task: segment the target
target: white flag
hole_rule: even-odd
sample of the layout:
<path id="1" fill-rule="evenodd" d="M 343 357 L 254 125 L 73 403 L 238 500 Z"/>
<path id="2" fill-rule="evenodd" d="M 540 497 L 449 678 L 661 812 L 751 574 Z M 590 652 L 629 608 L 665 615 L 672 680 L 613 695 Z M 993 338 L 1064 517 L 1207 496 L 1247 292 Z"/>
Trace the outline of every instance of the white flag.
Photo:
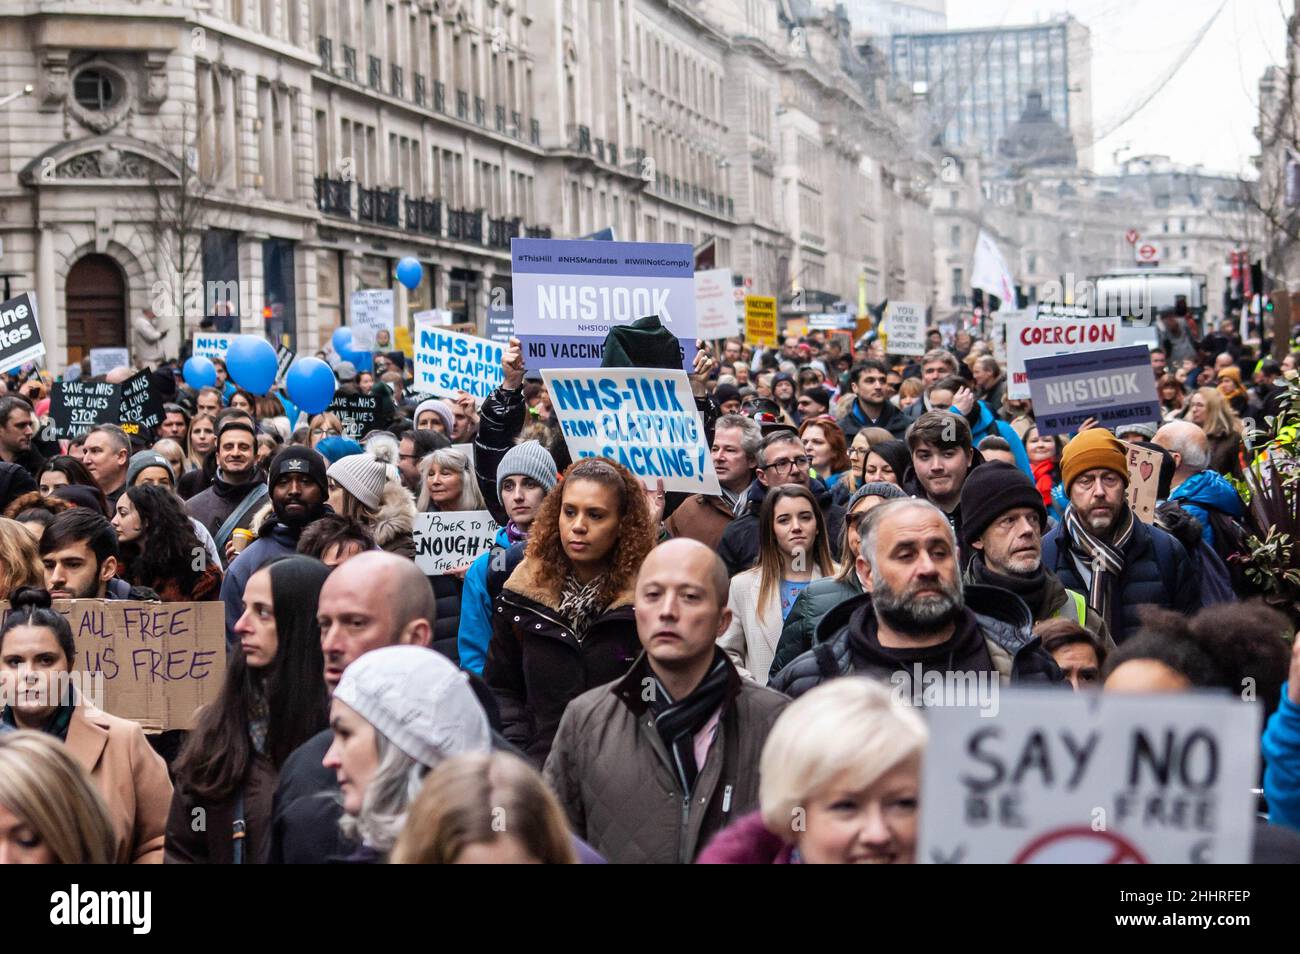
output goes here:
<path id="1" fill-rule="evenodd" d="M 971 285 L 999 298 L 1004 305 L 1015 308 L 1017 302 L 1013 277 L 994 240 L 986 231 L 980 230 L 975 250 L 971 279 Z"/>

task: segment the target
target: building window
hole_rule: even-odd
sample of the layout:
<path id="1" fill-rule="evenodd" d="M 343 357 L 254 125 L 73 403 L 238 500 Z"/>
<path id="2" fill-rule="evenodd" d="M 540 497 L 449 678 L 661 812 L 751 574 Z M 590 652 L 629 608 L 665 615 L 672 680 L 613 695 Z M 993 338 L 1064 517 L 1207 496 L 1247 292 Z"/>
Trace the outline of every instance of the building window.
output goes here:
<path id="1" fill-rule="evenodd" d="M 963 269 L 959 267 L 952 268 L 952 283 L 954 295 L 964 295 L 964 280 Z"/>
<path id="2" fill-rule="evenodd" d="M 955 248 L 960 247 L 962 240 L 961 225 L 953 225 L 951 228 L 951 245 Z"/>
<path id="3" fill-rule="evenodd" d="M 105 71 L 94 69 L 86 69 L 77 74 L 74 83 L 74 99 L 84 109 L 97 112 L 107 110 L 115 104 L 120 94 L 119 84 L 113 76 Z"/>
<path id="4" fill-rule="evenodd" d="M 1187 245 L 1183 245 L 1180 249 L 1181 255 L 1180 254 L 1181 259 L 1185 260 L 1189 257 L 1188 252 L 1189 247 Z"/>

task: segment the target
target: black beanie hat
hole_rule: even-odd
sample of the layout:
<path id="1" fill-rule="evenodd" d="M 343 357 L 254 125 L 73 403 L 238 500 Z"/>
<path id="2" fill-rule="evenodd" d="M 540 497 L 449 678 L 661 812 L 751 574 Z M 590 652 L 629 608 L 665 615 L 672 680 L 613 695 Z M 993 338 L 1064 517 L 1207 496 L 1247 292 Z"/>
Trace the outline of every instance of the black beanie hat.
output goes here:
<path id="1" fill-rule="evenodd" d="M 1024 507 L 1031 508 L 1038 514 L 1041 528 L 1046 529 L 1047 515 L 1041 494 L 1030 478 L 1014 465 L 1000 461 L 990 461 L 970 470 L 961 491 L 960 500 L 963 546 L 968 549 L 998 517 L 1012 509 Z"/>
<path id="2" fill-rule="evenodd" d="M 806 396 L 829 411 L 833 399 L 830 392 L 827 388 L 819 386 L 805 388 L 802 392 L 802 396 Z"/>
<path id="3" fill-rule="evenodd" d="M 683 363 L 681 346 L 678 340 L 661 322 L 657 315 L 650 315 L 624 325 L 611 327 L 604 341 L 601 368 L 655 368 L 673 370 L 682 368 Z"/>
<path id="4" fill-rule="evenodd" d="M 276 453 L 269 465 L 267 488 L 274 488 L 280 476 L 287 473 L 298 473 L 306 475 L 320 487 L 324 495 L 329 493 L 325 459 L 316 451 L 301 445 L 291 445 L 283 448 Z"/>

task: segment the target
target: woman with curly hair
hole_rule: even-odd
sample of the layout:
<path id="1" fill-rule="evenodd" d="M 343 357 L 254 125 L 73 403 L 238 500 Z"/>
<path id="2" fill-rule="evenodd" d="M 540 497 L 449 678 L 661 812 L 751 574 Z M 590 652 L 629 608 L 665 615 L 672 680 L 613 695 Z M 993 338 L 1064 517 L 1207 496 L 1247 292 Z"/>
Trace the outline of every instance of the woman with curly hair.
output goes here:
<path id="1" fill-rule="evenodd" d="M 23 524 L 7 518 L 0 518 L 0 599 L 6 600 L 21 587 L 28 586 L 41 588 L 45 586 L 44 568 L 40 558 L 35 537 Z"/>
<path id="2" fill-rule="evenodd" d="M 633 609 L 633 588 L 640 565 L 655 543 L 664 500 L 662 485 L 657 492 L 645 491 L 627 468 L 605 458 L 587 458 L 569 466 L 556 490 L 546 497 L 531 528 L 525 557 L 505 583 L 493 612 L 493 631 L 483 675 L 499 704 L 504 735 L 539 765 L 544 762 L 565 707 L 578 694 L 621 677 L 641 652 Z"/>
<path id="3" fill-rule="evenodd" d="M 218 600 L 222 579 L 221 568 L 209 559 L 206 548 L 200 542 L 179 498 L 164 486 L 138 484 L 127 489 L 120 499 L 111 522 L 117 533 L 124 568 L 122 576 L 134 585 L 153 589 L 164 602 Z"/>

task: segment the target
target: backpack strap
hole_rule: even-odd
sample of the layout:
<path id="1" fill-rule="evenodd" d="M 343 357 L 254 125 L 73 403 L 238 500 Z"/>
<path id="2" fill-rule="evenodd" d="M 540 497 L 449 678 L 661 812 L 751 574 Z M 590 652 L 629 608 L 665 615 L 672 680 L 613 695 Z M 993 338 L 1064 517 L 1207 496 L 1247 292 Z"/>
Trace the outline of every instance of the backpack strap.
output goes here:
<path id="1" fill-rule="evenodd" d="M 265 482 L 259 482 L 246 496 L 220 527 L 214 537 L 214 541 L 219 553 L 223 552 L 225 544 L 233 532 L 248 514 L 270 494 Z"/>

